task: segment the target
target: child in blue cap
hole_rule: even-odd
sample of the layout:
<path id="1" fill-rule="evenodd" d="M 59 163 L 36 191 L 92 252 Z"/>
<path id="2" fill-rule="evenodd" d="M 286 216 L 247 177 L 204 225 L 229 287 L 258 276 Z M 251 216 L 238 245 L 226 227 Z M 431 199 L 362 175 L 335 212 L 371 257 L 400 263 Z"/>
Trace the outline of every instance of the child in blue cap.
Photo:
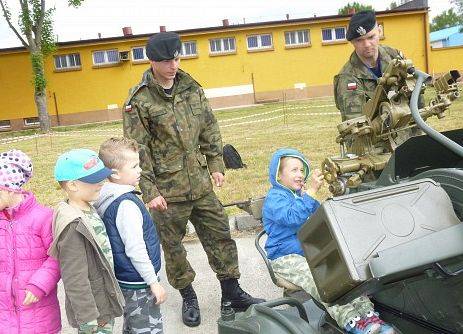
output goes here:
<path id="1" fill-rule="evenodd" d="M 78 329 L 78 333 L 113 333 L 114 318 L 122 315 L 124 302 L 122 294 L 114 274 L 113 259 L 110 243 L 106 232 L 105 225 L 91 204 L 97 199 L 103 184 L 112 171 L 106 167 L 95 152 L 87 149 L 75 149 L 62 154 L 58 159 L 55 166 L 55 178 L 67 195 L 67 200 L 59 203 L 54 214 L 53 227 L 53 234 L 54 240 L 49 252 L 53 256 L 59 260 L 66 298 L 66 312 L 70 325 Z"/>
<path id="2" fill-rule="evenodd" d="M 317 192 L 323 184 L 323 176 L 320 170 L 314 170 L 309 179 L 309 163 L 302 153 L 294 149 L 287 148 L 277 150 L 272 157 L 269 168 L 269 179 L 272 187 L 267 194 L 262 211 L 264 228 L 268 236 L 265 247 L 273 270 L 280 277 L 302 288 L 314 298 L 320 301 L 317 289 L 300 243 L 297 237 L 297 233 L 300 228 L 317 209 L 320 204 L 314 197 Z M 355 334 L 396 334 L 395 330 L 379 318 L 371 301 L 366 296 L 362 296 L 345 305 L 332 305 L 324 304 L 328 313 L 346 333 Z"/>

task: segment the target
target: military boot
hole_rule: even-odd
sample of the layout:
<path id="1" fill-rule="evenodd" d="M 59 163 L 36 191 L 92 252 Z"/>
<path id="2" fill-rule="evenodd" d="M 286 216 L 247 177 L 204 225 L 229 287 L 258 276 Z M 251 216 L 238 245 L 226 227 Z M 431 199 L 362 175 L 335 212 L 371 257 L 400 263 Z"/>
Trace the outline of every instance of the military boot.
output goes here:
<path id="1" fill-rule="evenodd" d="M 220 281 L 222 292 L 222 297 L 221 304 L 223 305 L 225 301 L 229 301 L 231 303 L 231 307 L 237 312 L 244 312 L 247 308 L 253 304 L 263 303 L 266 300 L 259 298 L 255 298 L 250 295 L 243 290 L 240 286 L 237 279 L 233 278 L 229 279 L 222 280 Z"/>
<path id="2" fill-rule="evenodd" d="M 187 326 L 191 327 L 195 327 L 199 325 L 201 321 L 200 312 L 199 306 L 196 294 L 191 284 L 187 285 L 189 286 L 179 290 L 180 293 L 183 299 L 182 308 L 182 317 L 183 323 Z"/>

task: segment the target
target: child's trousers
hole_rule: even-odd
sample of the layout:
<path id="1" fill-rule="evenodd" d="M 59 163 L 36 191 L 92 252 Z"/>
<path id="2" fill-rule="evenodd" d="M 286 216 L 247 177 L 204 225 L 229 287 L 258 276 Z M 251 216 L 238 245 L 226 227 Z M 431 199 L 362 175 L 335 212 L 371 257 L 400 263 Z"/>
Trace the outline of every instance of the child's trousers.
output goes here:
<path id="1" fill-rule="evenodd" d="M 329 306 L 321 301 L 320 297 L 305 257 L 297 254 L 291 254 L 276 259 L 270 262 L 275 273 L 282 278 L 300 287 L 322 304 L 323 304 L 329 314 L 338 324 L 342 329 L 349 321 L 358 316 L 363 317 L 369 312 L 374 310 L 374 306 L 367 296 L 361 296 L 349 303 L 344 305 L 335 305 Z"/>
<path id="2" fill-rule="evenodd" d="M 139 289 L 135 290 L 131 289 L 121 289 L 125 300 L 123 328 L 123 334 L 163 334 L 163 326 L 162 317 L 160 309 L 160 305 L 155 304 L 155 299 L 149 287 L 148 289 Z"/>

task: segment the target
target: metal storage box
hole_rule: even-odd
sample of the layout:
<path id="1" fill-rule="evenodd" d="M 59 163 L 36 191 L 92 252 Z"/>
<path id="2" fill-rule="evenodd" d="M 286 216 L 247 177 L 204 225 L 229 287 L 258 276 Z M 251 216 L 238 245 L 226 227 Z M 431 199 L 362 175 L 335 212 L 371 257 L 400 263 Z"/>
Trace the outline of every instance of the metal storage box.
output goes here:
<path id="1" fill-rule="evenodd" d="M 359 284 L 372 277 L 369 267 L 369 262 L 379 252 L 460 223 L 453 210 L 451 202 L 448 196 L 439 184 L 430 179 L 424 179 L 403 184 L 343 196 L 327 200 L 321 206 L 301 229 L 298 235 L 322 300 L 331 303 Z"/>

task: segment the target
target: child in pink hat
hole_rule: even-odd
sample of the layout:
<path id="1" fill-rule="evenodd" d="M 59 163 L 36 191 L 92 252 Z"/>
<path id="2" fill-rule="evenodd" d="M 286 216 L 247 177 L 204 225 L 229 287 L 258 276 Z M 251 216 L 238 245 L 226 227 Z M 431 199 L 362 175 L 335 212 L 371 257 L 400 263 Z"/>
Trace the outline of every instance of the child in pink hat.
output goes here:
<path id="1" fill-rule="evenodd" d="M 60 271 L 58 261 L 46 254 L 52 241 L 52 223 L 53 215 L 52 210 L 38 203 L 34 195 L 22 189 L 23 185 L 31 178 L 33 170 L 31 159 L 23 152 L 15 149 L 0 153 L 0 328 L 8 329 L 8 333 L 24 333 L 51 334 L 60 332 L 61 328 L 60 310 L 57 295 L 57 284 L 60 278 Z"/>

